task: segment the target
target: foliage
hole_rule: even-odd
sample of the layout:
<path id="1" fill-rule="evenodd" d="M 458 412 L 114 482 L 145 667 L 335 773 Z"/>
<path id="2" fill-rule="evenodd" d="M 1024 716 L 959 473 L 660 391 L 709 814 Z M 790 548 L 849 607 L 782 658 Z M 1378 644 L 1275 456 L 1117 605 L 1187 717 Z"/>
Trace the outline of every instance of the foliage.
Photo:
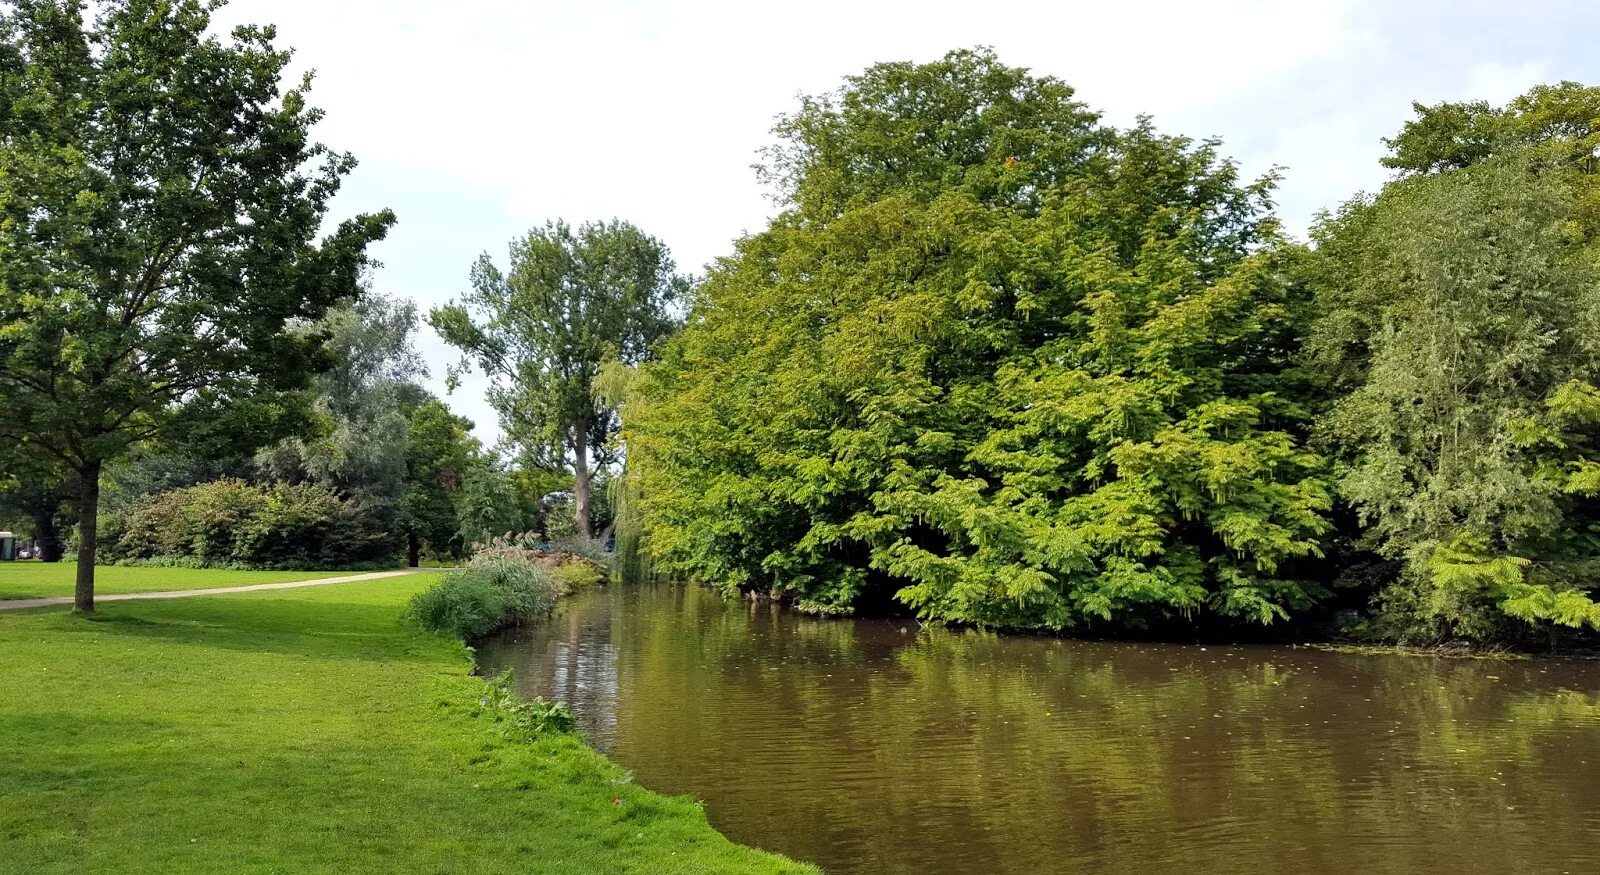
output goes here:
<path id="1" fill-rule="evenodd" d="M 476 641 L 504 625 L 508 614 L 507 595 L 483 576 L 456 572 L 416 596 L 411 603 L 410 614 L 423 628 L 453 635 L 467 641 Z"/>
<path id="2" fill-rule="evenodd" d="M 479 442 L 471 436 L 472 422 L 453 414 L 437 399 L 429 398 L 411 412 L 407 428 L 405 488 L 401 498 L 404 514 L 417 538 L 436 555 L 460 557 L 468 540 L 462 538 L 458 504 L 464 480 L 485 463 Z"/>
<path id="3" fill-rule="evenodd" d="M 294 320 L 315 320 L 336 301 L 358 295 L 368 244 L 383 237 L 394 217 L 386 211 L 347 218 L 321 237 L 330 202 L 355 160 L 311 141 L 310 130 L 323 115 L 308 105 L 309 77 L 285 91 L 280 84 L 291 54 L 274 46 L 271 27 L 239 27 L 226 37 L 211 32 L 212 3 L 198 0 L 116 0 L 91 6 L 78 0 L 37 0 L 0 9 L 0 326 L 0 391 L 8 405 L 0 436 L 63 463 L 77 475 L 81 516 L 78 609 L 92 611 L 98 492 L 102 467 L 144 440 L 177 436 L 208 451 L 261 443 L 303 423 L 306 381 L 324 362 L 319 338 L 289 329 Z"/>
<path id="4" fill-rule="evenodd" d="M 392 510 L 406 486 L 409 415 L 427 396 L 417 383 L 427 372 L 411 342 L 417 323 L 414 303 L 368 293 L 359 301 L 337 305 L 316 325 L 303 331 L 326 336 L 326 348 L 334 365 L 314 378 L 316 434 L 292 437 L 259 452 L 255 460 L 265 477 L 280 482 L 315 482 Z"/>
<path id="5" fill-rule="evenodd" d="M 1417 117 L 1406 123 L 1398 136 L 1385 141 L 1391 150 L 1381 163 L 1410 174 L 1438 173 L 1468 167 L 1491 158 L 1523 150 L 1532 150 L 1591 173 L 1595 171 L 1600 145 L 1600 89 L 1565 80 L 1557 84 L 1537 86 L 1504 107 L 1495 107 L 1483 101 L 1433 105 L 1413 104 Z"/>
<path id="6" fill-rule="evenodd" d="M 658 570 L 650 551 L 639 477 L 625 466 L 608 481 L 607 498 L 612 511 L 613 552 L 608 558 L 619 580 L 625 583 L 637 583 L 658 579 Z M 627 404 L 640 400 L 639 367 L 612 361 L 603 365 L 597 387 L 599 394 L 617 408 L 624 423 L 630 419 Z"/>
<path id="7" fill-rule="evenodd" d="M 380 523 L 405 532 L 411 561 L 417 561 L 424 549 L 438 557 L 459 557 L 476 532 L 462 536 L 460 496 L 465 481 L 492 463 L 471 433 L 472 422 L 453 414 L 419 384 L 428 372 L 415 348 L 416 308 L 410 301 L 370 293 L 357 302 L 336 306 L 313 330 L 325 336 L 336 365 L 316 377 L 314 409 L 320 426 L 315 435 L 291 438 L 256 454 L 259 474 L 279 482 L 314 482 L 357 499 Z M 519 522 L 514 498 L 474 493 L 473 501 L 498 500 L 504 505 L 475 511 Z"/>
<path id="8" fill-rule="evenodd" d="M 546 733 L 565 733 L 575 731 L 577 724 L 576 717 L 564 703 L 548 701 L 541 696 L 524 702 L 514 688 L 514 673 L 510 668 L 484 683 L 484 691 L 479 700 L 479 708 L 501 726 L 502 732 L 516 739 L 526 741 Z"/>
<path id="9" fill-rule="evenodd" d="M 1303 307 L 1284 278 L 1282 247 L 1266 210 L 1272 179 L 1246 183 L 1212 145 L 1158 134 L 1146 120 L 1125 131 L 1105 126 L 1059 81 L 1030 75 L 981 52 L 956 52 L 933 64 L 879 64 L 780 122 L 766 172 L 786 199 L 785 211 L 716 266 L 695 296 L 687 326 L 641 374 L 640 401 L 627 406 L 629 463 L 646 511 L 651 548 L 668 571 L 791 598 L 804 608 L 831 614 L 895 598 L 929 619 L 1057 629 L 1094 622 L 1133 624 L 1199 612 L 1231 620 L 1270 623 L 1311 602 L 1320 590 L 1296 572 L 1296 561 L 1318 555 L 1330 496 L 1322 461 L 1303 446 L 1302 388 L 1292 357 Z"/>
<path id="10" fill-rule="evenodd" d="M 526 515 L 523 511 L 515 479 L 511 474 L 490 465 L 473 466 L 464 474 L 459 493 L 455 498 L 457 530 L 464 543 L 474 543 L 502 533 L 520 531 L 525 528 Z"/>
<path id="11" fill-rule="evenodd" d="M 498 412 L 507 435 L 527 453 L 553 467 L 565 467 L 569 458 L 575 476 L 575 528 L 586 537 L 590 531 L 590 453 L 600 468 L 610 463 L 609 440 L 615 429 L 615 411 L 600 400 L 594 388 L 601 364 L 609 358 L 633 364 L 647 357 L 655 343 L 674 327 L 668 308 L 684 293 L 688 280 L 678 275 L 665 245 L 630 224 L 614 220 L 608 223 L 586 223 L 576 228 L 554 221 L 511 242 L 509 272 L 501 272 L 486 252 L 472 268 L 472 290 L 464 299 L 433 310 L 428 320 L 447 342 L 463 351 L 463 368 L 478 366 L 492 379 L 488 399 Z"/>
<path id="12" fill-rule="evenodd" d="M 568 590 L 566 581 L 535 553 L 505 541 L 498 540 L 479 546 L 463 568 L 448 573 L 440 583 L 419 594 L 412 603 L 411 614 L 421 625 L 431 630 L 453 634 L 469 642 L 479 639 L 505 626 L 548 613 Z"/>
<path id="13" fill-rule="evenodd" d="M 588 562 L 567 562 L 554 567 L 553 572 L 561 580 L 563 590 L 568 593 L 582 592 L 602 584 L 607 579 L 603 570 Z"/>
<path id="14" fill-rule="evenodd" d="M 575 519 L 574 502 L 563 498 L 549 501 L 544 504 L 542 516 L 544 525 L 544 534 L 550 541 L 563 541 L 581 537 Z"/>
<path id="15" fill-rule="evenodd" d="M 306 568 L 349 568 L 378 565 L 390 566 L 397 560 L 398 545 L 393 534 L 356 501 L 311 484 L 256 486 L 237 480 L 222 480 L 152 496 L 107 520 L 103 557 L 110 561 L 162 562 L 207 567 Z"/>
<path id="16" fill-rule="evenodd" d="M 1592 437 L 1600 416 L 1600 263 L 1596 259 L 1594 148 L 1600 144 L 1600 90 L 1568 85 L 1534 90 L 1502 110 L 1475 103 L 1424 108 L 1395 141 L 1389 164 L 1410 172 L 1373 198 L 1355 200 L 1319 225 L 1315 252 L 1305 265 L 1319 313 L 1307 352 L 1334 402 L 1320 423 L 1321 442 L 1339 458 L 1339 493 L 1359 515 L 1358 545 L 1400 565 L 1396 578 L 1382 583 L 1369 633 L 1413 644 L 1451 639 L 1512 640 L 1539 629 L 1600 626 L 1594 574 L 1600 550 L 1594 471 L 1600 471 L 1600 446 Z"/>

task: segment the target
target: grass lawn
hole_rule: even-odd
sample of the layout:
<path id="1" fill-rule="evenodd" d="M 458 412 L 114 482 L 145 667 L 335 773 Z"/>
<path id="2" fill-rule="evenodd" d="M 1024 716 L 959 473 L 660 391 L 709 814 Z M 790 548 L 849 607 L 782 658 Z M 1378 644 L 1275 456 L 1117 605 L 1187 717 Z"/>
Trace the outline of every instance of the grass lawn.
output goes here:
<path id="1" fill-rule="evenodd" d="M 710 827 L 694 801 L 659 796 L 629 783 L 625 772 L 570 735 L 545 736 L 530 744 L 503 738 L 493 720 L 476 713 L 481 682 L 470 676 L 467 650 L 401 619 L 407 598 L 435 578 L 419 575 L 334 586 L 163 601 L 105 603 L 91 620 L 56 607 L 0 614 L 0 870 L 11 872 L 290 872 L 801 873 L 815 870 L 729 842 Z"/>
<path id="2" fill-rule="evenodd" d="M 359 572 L 246 571 L 182 568 L 102 566 L 96 568 L 96 594 L 109 594 L 169 590 L 185 590 L 294 581 L 346 575 Z M 0 600 L 72 596 L 74 590 L 76 562 L 46 563 L 35 561 L 0 562 Z"/>

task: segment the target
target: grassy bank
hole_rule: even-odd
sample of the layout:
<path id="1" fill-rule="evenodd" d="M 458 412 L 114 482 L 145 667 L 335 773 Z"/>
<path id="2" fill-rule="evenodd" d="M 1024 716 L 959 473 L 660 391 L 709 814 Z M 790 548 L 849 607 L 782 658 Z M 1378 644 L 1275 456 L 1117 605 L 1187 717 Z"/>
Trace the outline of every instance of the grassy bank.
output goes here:
<path id="1" fill-rule="evenodd" d="M 510 742 L 477 709 L 482 683 L 470 675 L 466 648 L 415 628 L 400 617 L 407 599 L 434 578 L 421 575 L 335 586 L 155 602 L 109 603 L 91 620 L 54 608 L 0 615 L 0 824 L 1 870 L 24 872 L 139 871 L 282 872 L 286 871 L 624 873 L 773 873 L 814 871 L 729 842 L 713 830 L 693 801 L 661 797 L 628 783 L 624 772 L 571 736 L 545 736 L 532 743 Z"/>
<path id="2" fill-rule="evenodd" d="M 101 566 L 96 569 L 96 593 L 111 594 L 168 590 L 185 590 L 284 582 L 339 576 L 353 572 L 329 571 L 246 571 L 182 568 Z M 70 596 L 74 588 L 75 563 L 14 562 L 0 562 L 0 600 Z"/>

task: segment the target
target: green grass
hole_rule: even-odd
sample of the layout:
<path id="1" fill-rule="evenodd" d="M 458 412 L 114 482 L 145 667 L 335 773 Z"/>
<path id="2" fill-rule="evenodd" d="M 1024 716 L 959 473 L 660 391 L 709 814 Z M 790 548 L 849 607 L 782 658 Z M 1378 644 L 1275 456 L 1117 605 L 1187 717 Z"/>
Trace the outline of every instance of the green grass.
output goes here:
<path id="1" fill-rule="evenodd" d="M 186 568 L 99 566 L 96 570 L 96 594 L 109 594 L 170 590 L 185 590 L 295 581 L 346 575 L 359 572 L 322 571 L 244 571 Z M 34 561 L 0 562 L 0 600 L 69 596 L 73 594 L 76 563 L 45 563 Z"/>
<path id="2" fill-rule="evenodd" d="M 420 575 L 333 586 L 164 601 L 107 603 L 90 619 L 54 607 L 0 615 L 0 871 L 29 873 L 98 871 L 273 872 L 785 873 L 815 870 L 729 842 L 713 830 L 694 801 L 660 796 L 630 784 L 625 772 L 569 734 L 513 742 L 477 709 L 482 682 L 469 675 L 469 653 L 461 644 L 421 631 L 401 617 L 407 600 L 434 578 Z"/>

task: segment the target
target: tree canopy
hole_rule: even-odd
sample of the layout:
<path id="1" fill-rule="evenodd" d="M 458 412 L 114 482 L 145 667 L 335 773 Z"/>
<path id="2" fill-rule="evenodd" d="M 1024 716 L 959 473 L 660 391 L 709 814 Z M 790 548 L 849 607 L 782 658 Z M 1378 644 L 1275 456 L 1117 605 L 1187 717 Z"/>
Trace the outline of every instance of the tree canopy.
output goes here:
<path id="1" fill-rule="evenodd" d="M 678 274 L 666 246 L 627 222 L 615 221 L 572 226 L 556 220 L 511 242 L 509 271 L 502 271 L 486 252 L 471 269 L 471 290 L 462 299 L 431 311 L 429 321 L 445 340 L 463 352 L 463 367 L 479 366 L 492 380 L 488 398 L 499 414 L 508 437 L 532 459 L 574 470 L 575 522 L 581 535 L 590 534 L 591 458 L 600 465 L 609 464 L 617 412 L 595 392 L 601 366 L 610 359 L 633 365 L 645 359 L 655 344 L 675 326 L 671 306 L 683 295 L 689 280 Z"/>
<path id="2" fill-rule="evenodd" d="M 1308 268 L 1318 312 L 1308 351 L 1333 401 L 1321 425 L 1321 441 L 1339 460 L 1339 491 L 1359 515 L 1358 544 L 1394 565 L 1380 593 L 1375 628 L 1385 637 L 1426 642 L 1455 638 L 1510 640 L 1545 625 L 1600 629 L 1594 574 L 1600 554 L 1594 429 L 1600 415 L 1600 250 L 1595 246 L 1600 186 L 1593 150 L 1600 145 L 1600 90 L 1566 84 L 1535 89 L 1502 109 L 1479 103 L 1424 107 L 1395 140 L 1388 164 L 1407 172 L 1374 198 L 1358 198 L 1320 224 Z"/>
<path id="3" fill-rule="evenodd" d="M 1302 442 L 1308 426 L 1293 359 L 1297 309 L 1282 270 L 1278 232 L 1267 211 L 1272 179 L 1244 181 L 1212 144 L 1159 134 L 1148 121 L 1117 130 L 1084 108 L 1065 84 L 1002 65 L 990 52 L 969 50 L 928 65 L 880 64 L 780 121 L 767 173 L 787 199 L 785 212 L 716 265 L 693 300 L 687 326 L 643 374 L 642 401 L 629 406 L 628 447 L 647 510 L 652 544 L 673 571 L 791 597 L 808 609 L 835 613 L 896 598 L 926 618 L 1057 629 L 1095 622 L 1135 624 L 1198 612 L 1268 623 L 1315 597 L 1316 586 L 1295 574 L 1295 561 L 1318 554 L 1330 494 L 1323 464 Z"/>
<path id="4" fill-rule="evenodd" d="M 92 611 L 97 501 L 101 468 L 139 442 L 182 433 L 189 442 L 231 444 L 266 440 L 302 422 L 307 379 L 325 363 L 320 339 L 288 329 L 295 320 L 314 320 L 337 301 L 357 296 L 368 244 L 382 237 L 394 217 L 386 211 L 356 216 L 322 234 L 329 203 L 355 159 L 311 141 L 310 129 L 323 115 L 308 105 L 309 77 L 286 91 L 280 85 L 290 53 L 274 46 L 271 27 L 240 27 L 225 37 L 209 33 L 215 2 L 130 0 L 92 6 L 80 0 L 26 0 L 0 10 L 0 322 L 0 382 L 9 406 L 0 434 L 57 459 L 77 474 L 82 510 L 77 608 Z"/>

